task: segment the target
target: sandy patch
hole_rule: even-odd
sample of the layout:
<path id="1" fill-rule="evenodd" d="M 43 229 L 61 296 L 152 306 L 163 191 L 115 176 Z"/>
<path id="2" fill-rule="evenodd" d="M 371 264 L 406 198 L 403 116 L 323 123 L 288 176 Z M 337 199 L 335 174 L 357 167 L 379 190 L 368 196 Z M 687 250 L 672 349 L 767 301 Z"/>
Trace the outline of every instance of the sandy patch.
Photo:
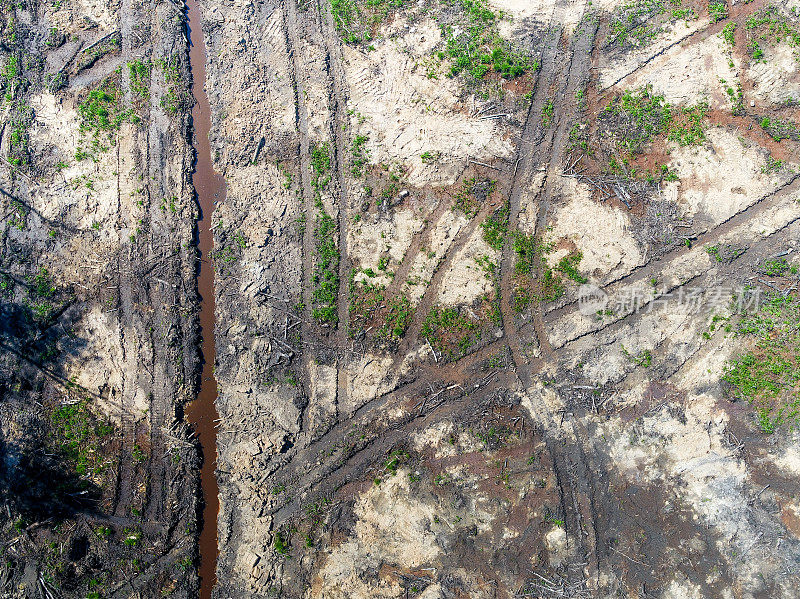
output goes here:
<path id="1" fill-rule="evenodd" d="M 472 118 L 461 113 L 467 109 L 460 101 L 457 80 L 444 78 L 428 78 L 424 64 L 441 38 L 440 31 L 432 20 L 422 19 L 402 37 L 374 41 L 376 50 L 365 53 L 358 49 L 347 46 L 343 47 L 346 74 L 350 91 L 350 107 L 363 122 L 362 129 L 370 132 L 367 148 L 373 162 L 401 163 L 409 168 L 408 179 L 410 184 L 450 185 L 454 183 L 460 171 L 470 157 L 483 161 L 510 156 L 513 150 L 511 142 L 504 139 L 497 119 Z M 441 154 L 437 165 L 423 165 L 420 156 L 427 151 Z"/>
<path id="2" fill-rule="evenodd" d="M 35 117 L 29 130 L 30 142 L 34 145 L 41 147 L 50 144 L 56 145 L 62 154 L 64 161 L 68 159 L 78 145 L 79 137 L 79 118 L 76 110 L 68 102 L 64 103 L 47 90 L 39 95 L 31 97 L 30 104 L 33 109 Z"/>
<path id="3" fill-rule="evenodd" d="M 442 421 L 431 426 L 422 431 L 413 433 L 410 438 L 415 451 L 421 452 L 428 448 L 434 449 L 436 458 L 455 455 L 458 453 L 455 445 L 448 442 L 454 429 L 453 423 Z"/>
<path id="4" fill-rule="evenodd" d="M 800 100 L 800 64 L 798 60 L 798 50 L 784 43 L 772 48 L 765 48 L 765 62 L 754 62 L 747 71 L 747 75 L 753 82 L 753 88 L 752 93 L 756 99 L 774 104 L 781 104 L 789 100 Z"/>
<path id="5" fill-rule="evenodd" d="M 498 23 L 498 29 L 501 35 L 508 39 L 513 38 L 515 28 L 527 21 L 535 21 L 543 25 L 549 25 L 555 18 L 566 28 L 567 32 L 571 34 L 577 24 L 581 21 L 587 5 L 587 0 L 488 0 L 488 4 L 494 9 L 502 12 L 504 19 Z M 560 9 L 556 15 L 556 6 Z"/>
<path id="6" fill-rule="evenodd" d="M 795 443 L 786 448 L 785 452 L 781 455 L 775 456 L 775 464 L 788 475 L 793 476 L 800 476 L 800 439 L 795 433 Z"/>
<path id="7" fill-rule="evenodd" d="M 312 430 L 323 425 L 336 415 L 337 377 L 337 368 L 330 366 L 318 364 L 313 360 L 308 360 L 307 364 L 310 386 L 310 398 L 308 410 L 309 425 Z"/>
<path id="8" fill-rule="evenodd" d="M 652 57 L 708 25 L 708 19 L 699 19 L 691 22 L 680 21 L 666 28 L 653 43 L 611 59 L 601 58 L 599 79 L 601 90 L 613 86 L 618 80 L 620 87 L 627 88 L 634 87 L 625 78 L 634 72 Z"/>
<path id="9" fill-rule="evenodd" d="M 51 3 L 54 7 L 50 16 L 50 20 L 53 26 L 57 27 L 60 32 L 71 32 L 89 29 L 96 23 L 104 33 L 111 30 L 119 29 L 119 10 L 122 3 L 118 0 L 76 0 L 72 2 Z M 56 10 L 55 6 L 61 6 Z"/>
<path id="10" fill-rule="evenodd" d="M 436 513 L 434 506 L 411 497 L 407 472 L 403 471 L 372 487 L 358 499 L 354 509 L 357 518 L 354 537 L 334 549 L 319 573 L 320 585 L 320 597 L 340 599 L 391 597 L 401 597 L 403 592 L 396 579 L 390 581 L 375 575 L 384 562 L 400 565 L 404 568 L 416 568 L 430 562 L 438 557 L 441 551 L 436 542 L 436 537 L 430 529 L 430 524 Z"/>
<path id="11" fill-rule="evenodd" d="M 391 280 L 386 271 L 379 270 L 378 265 L 381 258 L 389 257 L 391 261 L 386 268 L 392 271 L 403 258 L 411 243 L 413 236 L 421 230 L 424 223 L 418 212 L 408 209 L 395 210 L 394 218 L 390 220 L 378 215 L 368 215 L 359 223 L 350 227 L 348 246 L 349 255 L 354 264 L 364 269 L 371 268 L 376 276 L 371 278 L 360 272 L 356 277 L 356 281 L 368 281 L 374 284 L 389 285 Z"/>
<path id="12" fill-rule="evenodd" d="M 348 365 L 348 390 L 347 405 L 341 406 L 344 411 L 353 411 L 368 401 L 381 395 L 389 390 L 385 380 L 388 370 L 392 363 L 391 356 L 381 356 L 366 354 L 359 361 Z"/>
<path id="13" fill-rule="evenodd" d="M 218 169 L 221 170 L 229 154 L 238 153 L 249 158 L 262 135 L 266 138 L 267 146 L 265 154 L 275 149 L 281 139 L 287 139 L 296 133 L 294 91 L 287 73 L 291 72 L 290 60 L 282 51 L 286 46 L 286 39 L 281 26 L 282 11 L 274 10 L 263 25 L 254 25 L 244 10 L 228 12 L 223 16 L 219 10 L 211 10 L 203 17 L 218 34 L 206 37 L 208 81 L 206 87 L 211 92 L 210 100 L 215 111 L 212 133 L 212 154 L 219 151 Z M 301 39 L 302 50 L 295 48 L 304 62 L 299 68 L 300 74 L 306 74 L 308 80 L 316 80 L 325 69 L 324 56 L 318 47 L 305 46 Z M 309 101 L 313 97 L 314 115 L 323 121 L 328 118 L 327 101 L 322 101 L 322 94 L 310 84 Z M 314 120 L 309 120 L 309 133 L 312 139 L 320 139 L 328 129 Z M 242 63 L 247 63 L 248 69 L 239 68 Z M 236 144 L 224 142 L 236 139 Z"/>
<path id="14" fill-rule="evenodd" d="M 726 42 L 715 34 L 702 41 L 690 44 L 678 44 L 656 58 L 644 68 L 634 73 L 619 83 L 617 87 L 621 89 L 633 89 L 649 84 L 657 94 L 662 94 L 670 104 L 694 104 L 706 98 L 711 108 L 729 109 L 730 102 L 719 79 L 724 79 L 730 83 L 736 81 L 736 69 L 729 66 Z M 686 33 L 686 26 L 680 23 L 677 30 Z"/>
<path id="15" fill-rule="evenodd" d="M 476 263 L 476 259 L 485 256 L 497 265 L 498 261 L 498 253 L 489 246 L 482 238 L 482 228 L 476 227 L 471 237 L 465 245 L 454 257 L 450 267 L 444 275 L 439 296 L 440 303 L 447 305 L 471 304 L 475 299 L 492 293 L 494 287 L 492 282 L 483 269 Z"/>
<path id="16" fill-rule="evenodd" d="M 437 222 L 430 236 L 430 247 L 423 248 L 417 255 L 409 272 L 409 279 L 414 284 L 406 284 L 405 289 L 412 303 L 416 303 L 423 295 L 432 277 L 436 267 L 452 244 L 456 236 L 469 221 L 461 214 L 448 209 Z"/>
<path id="17" fill-rule="evenodd" d="M 594 201 L 587 185 L 565 178 L 563 192 L 570 199 L 566 204 L 559 207 L 554 217 L 554 223 L 548 237 L 557 243 L 562 240 L 568 240 L 574 243 L 583 254 L 580 270 L 601 281 L 612 280 L 629 272 L 642 262 L 642 256 L 637 243 L 631 233 L 631 222 L 627 213 L 611 206 Z"/>
<path id="18" fill-rule="evenodd" d="M 538 205 L 535 200 L 537 195 L 541 189 L 544 182 L 546 173 L 544 169 L 541 169 L 534 173 L 531 181 L 527 187 L 523 189 L 520 205 L 519 221 L 518 226 L 519 230 L 527 234 L 531 234 L 535 231 L 536 221 L 538 210 Z"/>
<path id="19" fill-rule="evenodd" d="M 694 584 L 687 580 L 673 580 L 670 584 L 664 591 L 661 596 L 664 599 L 705 599 L 701 589 L 698 585 Z"/>
<path id="20" fill-rule="evenodd" d="M 779 185 L 780 180 L 777 176 L 762 174 L 761 169 L 765 162 L 765 153 L 754 144 L 746 147 L 734 133 L 718 128 L 707 130 L 708 145 L 701 147 L 674 147 L 672 154 L 672 165 L 680 177 L 679 190 L 677 200 L 685 216 L 690 217 L 700 214 L 709 217 L 712 224 L 717 224 L 756 202 Z"/>

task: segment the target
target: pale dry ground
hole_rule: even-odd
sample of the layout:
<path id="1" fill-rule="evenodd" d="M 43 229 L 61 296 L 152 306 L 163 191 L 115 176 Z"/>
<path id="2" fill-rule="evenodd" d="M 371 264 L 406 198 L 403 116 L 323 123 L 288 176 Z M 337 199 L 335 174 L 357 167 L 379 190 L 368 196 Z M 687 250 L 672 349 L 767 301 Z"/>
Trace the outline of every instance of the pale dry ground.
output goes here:
<path id="1" fill-rule="evenodd" d="M 785 43 L 781 43 L 775 47 L 766 50 L 766 61 L 754 64 L 748 68 L 747 74 L 754 82 L 753 96 L 757 99 L 775 104 L 779 104 L 800 99 L 800 75 L 798 65 L 798 50 Z"/>
<path id="2" fill-rule="evenodd" d="M 125 122 L 113 136 L 120 144 L 105 152 L 92 152 L 94 158 L 77 161 L 74 156 L 77 148 L 89 149 L 91 135 L 79 131 L 81 120 L 76 108 L 83 95 L 67 93 L 55 96 L 49 91 L 43 91 L 29 100 L 35 116 L 29 131 L 31 149 L 48 168 L 48 174 L 28 187 L 32 212 L 27 231 L 11 233 L 31 240 L 48 237 L 48 220 L 66 226 L 70 232 L 62 235 L 56 228 L 41 267 L 47 268 L 58 283 L 76 286 L 78 297 L 86 297 L 113 284 L 108 280 L 116 268 L 119 253 L 133 251 L 130 239 L 147 215 L 141 201 L 157 191 L 145 190 L 140 175 L 142 157 L 137 142 L 137 126 Z M 78 355 L 71 356 L 68 371 L 78 384 L 104 397 L 99 402 L 118 425 L 128 412 L 137 420 L 145 418 L 149 405 L 146 390 L 139 385 L 125 360 L 122 338 L 135 335 L 126 331 L 112 305 L 93 305 L 81 320 L 75 333 L 85 342 Z M 96 40 L 113 31 L 120 15 L 106 3 L 82 2 L 79 12 L 101 26 L 91 34 Z M 48 18 L 66 35 L 79 34 L 86 24 L 76 16 L 77 6 L 70 6 L 53 12 Z M 163 180 L 181 181 L 185 165 L 185 157 L 177 143 L 170 151 L 162 172 Z M 175 196 L 175 208 L 190 216 L 193 210 L 189 188 L 178 186 L 162 192 L 163 196 Z M 153 206 L 156 227 L 170 228 L 167 217 Z M 189 244 L 191 232 L 182 230 L 175 239 L 176 244 Z M 67 165 L 61 169 L 53 168 L 59 161 Z M 158 125 L 169 128 L 167 118 Z M 153 197 L 149 201 L 156 203 L 161 199 Z M 103 134 L 104 145 L 110 144 Z M 123 401 L 120 394 L 130 396 Z"/>
<path id="3" fill-rule="evenodd" d="M 48 91 L 30 100 L 36 116 L 30 133 L 32 146 L 37 150 L 51 155 L 53 160 L 67 162 L 71 165 L 52 176 L 52 184 L 40 190 L 34 197 L 34 206 L 45 219 L 62 219 L 65 208 L 82 234 L 65 240 L 50 253 L 46 267 L 60 281 L 69 281 L 87 290 L 102 283 L 102 274 L 108 271 L 117 250 L 130 234 L 130 224 L 124 221 L 124 213 L 130 213 L 132 201 L 123 214 L 118 213 L 117 177 L 110 175 L 117 167 L 117 157 L 111 153 L 101 154 L 98 162 L 88 161 L 76 162 L 71 155 L 81 139 L 78 131 L 80 120 L 74 106 L 75 100 L 59 101 Z M 118 331 L 119 324 L 115 314 L 100 306 L 95 306 L 86 316 L 78 335 L 90 341 L 80 354 L 73 357 L 71 366 L 79 384 L 96 392 L 107 384 L 113 389 L 122 389 L 126 372 Z M 134 391 L 136 417 L 141 418 L 148 405 L 143 393 Z M 103 224 L 87 254 L 86 237 L 91 236 L 94 222 Z M 107 409 L 117 423 L 121 422 L 120 406 L 107 405 Z M 83 181 L 91 176 L 93 189 L 87 189 Z M 126 124 L 126 133 L 130 134 L 131 128 Z"/>
<path id="4" fill-rule="evenodd" d="M 560 10 L 560 19 L 568 34 L 572 34 L 582 19 L 584 12 L 584 2 L 580 0 L 567 0 L 563 3 L 559 0 L 489 0 L 489 6 L 502 12 L 503 18 L 499 26 L 500 33 L 505 37 L 512 39 L 520 28 L 534 24 L 545 25 L 549 24 L 557 6 Z M 596 4 L 603 9 L 611 9 L 623 3 L 623 0 L 599 0 Z"/>
<path id="5" fill-rule="evenodd" d="M 551 239 L 560 241 L 564 240 L 572 242 L 583 254 L 581 269 L 590 276 L 592 280 L 601 285 L 628 273 L 634 268 L 641 265 L 644 257 L 638 244 L 631 233 L 633 225 L 627 212 L 619 207 L 598 203 L 593 200 L 590 187 L 573 179 L 563 179 L 563 192 L 567 200 L 557 208 L 553 216 L 552 230 L 547 234 Z M 547 259 L 554 265 L 565 254 L 567 250 L 553 252 Z"/>
<path id="6" fill-rule="evenodd" d="M 719 128 L 713 128 L 708 131 L 708 144 L 702 148 L 687 148 L 673 147 L 671 157 L 682 181 L 667 188 L 665 196 L 676 202 L 686 218 L 700 218 L 711 227 L 718 225 L 785 184 L 790 176 L 786 171 L 773 174 L 764 174 L 762 170 L 765 165 L 768 152 L 744 139 L 739 133 Z"/>
<path id="7" fill-rule="evenodd" d="M 648 60 L 657 57 L 656 62 L 662 57 L 672 48 L 681 48 L 681 43 L 688 39 L 709 25 L 709 19 L 700 18 L 692 21 L 678 21 L 670 26 L 650 44 L 639 48 L 625 54 L 609 57 L 601 55 L 598 76 L 601 89 L 607 89 L 619 83 L 627 85 L 627 78 L 633 75 L 640 77 L 646 77 L 645 73 L 649 70 Z M 702 79 L 705 74 L 696 72 L 701 65 L 688 66 L 684 63 L 683 69 L 677 69 L 678 74 L 682 71 L 688 75 L 682 74 L 678 76 L 686 78 L 680 82 L 684 84 L 690 80 L 693 72 Z M 703 56 L 703 65 L 707 59 L 712 65 L 718 60 L 717 56 Z M 642 69 L 643 64 L 647 65 Z"/>

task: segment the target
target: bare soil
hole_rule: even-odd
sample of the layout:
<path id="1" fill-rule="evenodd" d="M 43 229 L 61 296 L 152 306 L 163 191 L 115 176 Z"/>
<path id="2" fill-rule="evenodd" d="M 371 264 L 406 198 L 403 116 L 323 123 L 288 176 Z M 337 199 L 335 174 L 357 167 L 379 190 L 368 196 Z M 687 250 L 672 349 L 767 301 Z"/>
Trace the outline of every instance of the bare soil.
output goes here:
<path id="1" fill-rule="evenodd" d="M 14 286 L 2 299 L 2 475 L 15 484 L 4 496 L 2 593 L 86 596 L 92 577 L 104 577 L 99 595 L 197 595 L 197 565 L 216 561 L 215 597 L 436 598 L 484 597 L 791 598 L 800 596 L 800 448 L 793 346 L 780 344 L 798 325 L 776 326 L 776 310 L 798 300 L 800 198 L 796 48 L 800 25 L 792 7 L 762 2 L 512 0 L 407 2 L 198 0 L 206 51 L 205 86 L 211 112 L 208 171 L 224 177 L 227 190 L 212 205 L 213 265 L 216 403 L 216 464 L 219 512 L 202 523 L 216 528 L 218 555 L 198 538 L 199 460 L 180 406 L 197 394 L 199 314 L 187 44 L 180 1 L 145 4 L 127 0 L 107 5 L 85 3 L 15 7 L 16 47 L 4 12 L 1 74 L 14 51 L 44 71 L 23 67 L 28 83 L 3 87 L 14 100 L 2 106 L 2 272 Z M 140 121 L 125 115 L 107 152 L 84 142 L 82 102 L 109 77 Z M 44 462 L 72 485 L 93 483 L 68 511 L 61 492 L 57 517 L 26 517 L 21 500 L 54 501 L 38 477 L 23 494 L 20 475 Z M 790 382 L 760 399 L 732 382 L 731 368 L 775 357 L 765 377 L 786 375 Z M 113 434 L 93 424 L 79 446 L 92 453 L 70 452 L 57 414 L 83 400 L 93 421 L 113 423 Z M 129 63 L 147 56 L 154 62 L 145 95 Z M 108 467 L 75 470 L 83 455 L 102 455 Z M 28 153 L 11 131 L 30 120 Z M 78 145 L 95 159 L 74 158 Z"/>

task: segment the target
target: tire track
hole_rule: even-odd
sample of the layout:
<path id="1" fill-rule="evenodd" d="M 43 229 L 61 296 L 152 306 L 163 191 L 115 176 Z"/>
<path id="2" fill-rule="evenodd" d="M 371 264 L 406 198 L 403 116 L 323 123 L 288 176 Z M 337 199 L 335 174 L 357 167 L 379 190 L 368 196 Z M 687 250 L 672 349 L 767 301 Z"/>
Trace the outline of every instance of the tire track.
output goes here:
<path id="1" fill-rule="evenodd" d="M 523 130 L 515 159 L 517 165 L 509 193 L 509 231 L 516 231 L 519 226 L 519 217 L 523 192 L 533 179 L 534 168 L 544 154 L 545 149 L 542 145 L 546 133 L 542 125 L 541 118 L 542 111 L 549 97 L 549 90 L 556 74 L 558 49 L 563 30 L 556 19 L 564 14 L 557 15 L 555 5 L 551 16 L 547 36 L 555 41 L 551 43 L 546 42 L 540 54 L 540 68 L 535 85 L 534 93 Z M 519 367 L 525 364 L 521 341 L 516 329 L 515 314 L 511 305 L 511 298 L 514 292 L 513 273 L 514 252 L 508 243 L 502 253 L 500 263 L 500 304 L 503 321 L 504 334 L 511 350 L 514 364 Z"/>
<path id="2" fill-rule="evenodd" d="M 789 181 L 761 198 L 746 208 L 733 215 L 712 229 L 698 236 L 692 248 L 680 246 L 656 260 L 638 267 L 633 271 L 603 286 L 602 289 L 610 295 L 617 293 L 622 288 L 644 282 L 657 274 L 661 274 L 677 261 L 705 246 L 711 244 L 730 234 L 737 228 L 743 226 L 768 210 L 775 207 L 788 195 L 800 190 L 800 174 L 795 174 Z M 553 309 L 545 315 L 548 328 L 561 318 L 575 312 L 579 301 L 575 300 L 563 306 Z M 587 331 L 565 341 L 562 345 L 566 345 L 588 334 L 601 330 L 614 323 L 610 322 L 601 327 Z M 675 289 L 678 285 L 670 287 L 667 291 Z M 690 281 L 683 281 L 684 285 Z"/>
<path id="3" fill-rule="evenodd" d="M 347 347 L 348 342 L 349 306 L 349 281 L 351 267 L 348 252 L 348 239 L 350 204 L 349 186 L 345 169 L 346 155 L 346 142 L 342 130 L 347 130 L 346 81 L 338 36 L 331 11 L 319 1 L 318 6 L 321 23 L 323 41 L 327 57 L 327 71 L 333 96 L 331 122 L 335 150 L 334 155 L 338 202 L 337 206 L 339 262 L 338 266 L 339 284 L 337 303 L 338 324 L 336 334 L 339 347 Z M 348 402 L 348 366 L 351 355 L 346 349 L 337 356 L 337 404 L 346 406 Z"/>
<path id="4" fill-rule="evenodd" d="M 575 95 L 581 83 L 587 79 L 591 64 L 591 54 L 598 25 L 595 23 L 573 38 L 570 58 L 566 73 L 562 78 L 562 83 L 554 116 L 557 124 L 547 152 L 549 159 L 542 193 L 537 208 L 536 228 L 534 234 L 539 245 L 543 242 L 543 236 L 547 226 L 547 219 L 552 200 L 557 191 L 565 141 L 568 136 L 567 132 L 574 120 L 570 118 L 572 109 L 578 110 Z M 550 357 L 552 350 L 543 319 L 544 303 L 536 302 L 532 320 L 543 358 Z M 537 274 L 541 278 L 543 273 L 540 267 Z"/>
<path id="5" fill-rule="evenodd" d="M 384 414 L 387 407 L 398 398 L 427 397 L 431 390 L 431 381 L 435 381 L 441 389 L 453 385 L 469 388 L 473 381 L 486 376 L 486 372 L 476 371 L 468 383 L 464 378 L 464 372 L 470 370 L 487 358 L 489 354 L 499 347 L 505 347 L 505 340 L 499 339 L 456 361 L 442 365 L 423 365 L 413 380 L 404 383 L 400 381 L 391 389 L 379 395 L 360 407 L 346 420 L 342 420 L 304 448 L 290 450 L 285 460 L 276 470 L 291 469 L 294 464 L 313 463 L 318 454 L 352 431 L 355 421 L 362 420 L 365 427 L 376 419 L 372 416 L 380 409 Z M 495 370 L 495 374 L 502 375 L 503 371 Z"/>
<path id="6" fill-rule="evenodd" d="M 448 197 L 442 197 L 437 205 L 431 213 L 426 218 L 428 222 L 424 224 L 422 229 L 413 235 L 409 247 L 405 253 L 395 273 L 394 279 L 387 287 L 385 291 L 386 296 L 391 297 L 400 293 L 401 289 L 405 283 L 412 268 L 421 249 L 429 245 L 433 234 L 440 220 L 451 208 L 452 204 L 447 201 Z M 448 196 L 451 201 L 453 196 Z"/>
<path id="7" fill-rule="evenodd" d="M 425 320 L 428 314 L 437 301 L 444 278 L 452 265 L 455 258 L 472 236 L 479 225 L 495 207 L 486 203 L 481 209 L 465 226 L 460 229 L 438 263 L 429 283 L 415 308 L 413 319 L 406 332 L 393 359 L 389 372 L 397 374 L 409 352 L 419 340 L 419 336 Z"/>
<path id="8" fill-rule="evenodd" d="M 557 357 L 565 353 L 573 347 L 575 343 L 602 332 L 614 331 L 615 330 L 629 324 L 644 314 L 649 314 L 652 312 L 639 309 L 625 314 L 616 320 L 605 324 L 599 328 L 583 332 L 575 337 L 566 341 L 557 348 L 554 349 L 554 356 Z M 697 272 L 693 277 L 683 282 L 664 289 L 664 294 L 671 293 L 680 287 L 685 286 L 689 283 L 704 276 L 717 267 L 717 263 L 711 263 L 707 269 L 701 272 Z M 798 216 L 783 225 L 767 236 L 755 241 L 753 245 L 757 246 L 762 244 L 768 240 L 772 240 L 774 236 L 785 231 L 800 220 L 800 213 Z M 658 300 L 658 295 L 653 297 Z"/>
<path id="9" fill-rule="evenodd" d="M 173 419 L 168 415 L 177 395 L 175 387 L 176 381 L 175 361 L 169 350 L 173 343 L 166 341 L 173 328 L 172 315 L 166 307 L 177 304 L 175 279 L 180 279 L 180 267 L 173 258 L 166 261 L 163 276 L 151 279 L 147 287 L 148 305 L 155 307 L 151 323 L 160 323 L 160 327 L 150 326 L 150 339 L 153 349 L 150 367 L 151 385 L 149 412 L 150 443 L 148 492 L 146 514 L 151 521 L 161 520 L 165 517 L 164 499 L 168 491 L 165 481 L 166 450 L 163 429 Z M 154 88 L 154 78 L 151 73 L 148 112 L 144 119 L 147 123 L 147 164 L 151 166 L 157 161 L 156 173 L 151 167 L 146 187 L 148 202 L 147 219 L 152 243 L 149 249 L 152 261 L 167 248 L 168 255 L 174 256 L 170 235 L 155 228 L 160 217 L 159 208 L 153 204 L 152 186 L 157 186 L 157 196 L 166 197 L 169 188 L 168 170 L 165 157 L 168 153 L 164 145 L 164 136 L 160 135 L 157 120 L 160 108 Z M 157 9 L 151 3 L 151 9 L 144 14 L 150 15 L 151 27 L 156 27 Z M 166 324 L 167 328 L 159 340 L 157 330 Z"/>
<path id="10" fill-rule="evenodd" d="M 300 183 L 304 214 L 306 219 L 302 243 L 302 270 L 301 293 L 304 306 L 304 315 L 300 326 L 302 338 L 312 338 L 313 325 L 312 308 L 313 246 L 314 248 L 313 226 L 308 220 L 309 215 L 313 214 L 314 204 L 311 189 L 310 143 L 308 129 L 308 115 L 305 103 L 300 99 L 306 96 L 302 82 L 298 77 L 298 73 L 303 71 L 299 50 L 297 11 L 297 0 L 289 0 L 285 4 L 282 14 L 286 45 L 291 71 L 290 75 L 293 85 L 295 108 L 295 120 L 299 134 L 299 153 L 298 158 L 300 173 Z M 302 422 L 302 430 L 309 430 L 308 411 L 304 410 Z M 303 368 L 306 389 L 311 389 L 311 382 L 308 375 L 308 368 Z"/>
<path id="11" fill-rule="evenodd" d="M 552 459 L 566 527 L 590 561 L 589 578 L 594 577 L 599 569 L 599 561 L 596 550 L 596 529 L 593 509 L 595 489 L 590 485 L 583 447 L 586 441 L 573 431 L 570 439 L 556 422 L 554 416 L 538 394 L 531 392 L 535 373 L 541 370 L 550 353 L 549 343 L 543 326 L 541 308 L 537 305 L 533 317 L 534 329 L 543 355 L 539 360 L 527 361 L 522 355 L 520 338 L 515 325 L 515 315 L 511 305 L 511 297 L 514 290 L 512 248 L 505 247 L 501 262 L 501 309 L 506 333 L 521 384 L 532 404 L 533 416 L 543 425 L 547 447 Z M 539 243 L 546 223 L 547 208 L 554 190 L 553 181 L 556 163 L 560 158 L 564 137 L 569 121 L 564 112 L 572 103 L 567 100 L 567 93 L 572 90 L 586 77 L 590 68 L 594 34 L 573 39 L 569 60 L 561 63 L 567 66 L 560 70 L 558 43 L 545 47 L 542 56 L 542 69 L 533 98 L 520 147 L 521 169 L 514 181 L 509 199 L 510 212 L 509 229 L 517 231 L 523 191 L 532 179 L 535 166 L 547 159 L 542 185 L 539 189 L 534 237 Z M 556 127 L 545 132 L 540 116 L 550 98 L 550 91 L 555 86 L 559 90 L 554 100 Z M 551 20 L 560 41 L 563 31 L 559 25 L 564 20 L 558 9 L 565 10 L 565 4 L 555 6 Z M 569 577 L 572 582 L 581 582 L 584 577 L 582 572 L 569 569 Z M 570 440 L 570 450 L 563 447 L 566 440 Z M 572 451 L 579 452 L 578 460 L 573 459 Z M 534 144 L 526 153 L 526 147 Z"/>
<path id="12" fill-rule="evenodd" d="M 131 321 L 134 310 L 132 293 L 131 266 L 131 247 L 126 254 L 125 250 L 120 251 L 117 266 L 117 288 L 119 293 L 117 313 L 122 360 L 125 365 L 120 400 L 120 413 L 122 436 L 118 489 L 115 508 L 115 515 L 120 517 L 127 516 L 130 512 L 134 472 L 130 458 L 133 452 L 135 441 L 135 423 L 132 411 L 139 369 L 139 359 L 136 341 L 127 334 L 126 323 Z M 121 22 L 130 25 L 134 18 L 131 0 L 123 0 L 120 11 Z M 122 33 L 122 60 L 126 61 L 131 54 L 132 48 L 130 30 Z M 130 105 L 131 92 L 128 69 L 123 69 L 122 78 L 122 86 L 126 103 Z M 118 173 L 118 220 L 124 221 L 121 199 L 122 193 L 122 175 Z M 120 165 L 122 153 L 127 154 L 127 137 L 117 144 L 117 158 Z M 119 167 L 116 172 L 122 173 L 123 169 Z"/>
<path id="13" fill-rule="evenodd" d="M 446 410 L 452 414 L 458 414 L 462 411 L 470 409 L 474 402 L 469 394 L 479 386 L 470 385 L 455 396 L 442 401 L 429 410 L 416 413 L 409 413 L 403 420 L 389 424 L 351 454 L 342 459 L 317 465 L 316 460 L 306 460 L 312 462 L 305 474 L 299 474 L 299 480 L 292 481 L 292 487 L 298 490 L 302 496 L 312 486 L 316 497 L 334 491 L 350 481 L 363 477 L 365 471 L 374 463 L 381 463 L 382 456 L 399 444 L 405 443 L 412 432 L 424 430 L 438 415 L 441 410 Z M 277 526 L 281 525 L 300 509 L 300 501 L 306 498 L 295 493 L 290 502 L 276 508 L 270 512 Z M 498 389 L 504 386 L 501 382 L 489 380 L 482 388 L 487 391 Z M 339 437 L 346 437 L 344 430 L 352 430 L 352 420 L 345 428 L 339 433 Z M 441 390 L 454 389 L 451 385 L 443 383 Z"/>

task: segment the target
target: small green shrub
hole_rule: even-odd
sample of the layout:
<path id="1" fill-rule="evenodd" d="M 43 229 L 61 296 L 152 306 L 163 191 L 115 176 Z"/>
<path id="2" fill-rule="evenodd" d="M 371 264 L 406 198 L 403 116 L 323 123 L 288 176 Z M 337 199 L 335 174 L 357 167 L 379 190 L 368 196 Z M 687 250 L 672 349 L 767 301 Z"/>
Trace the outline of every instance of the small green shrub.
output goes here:
<path id="1" fill-rule="evenodd" d="M 280 531 L 276 531 L 273 540 L 273 547 L 276 552 L 281 555 L 288 555 L 289 551 L 289 547 L 288 543 L 284 540 L 282 535 Z"/>
<path id="2" fill-rule="evenodd" d="M 727 4 L 722 0 L 711 0 L 709 3 L 709 15 L 713 23 L 723 20 L 728 17 L 728 11 Z"/>

